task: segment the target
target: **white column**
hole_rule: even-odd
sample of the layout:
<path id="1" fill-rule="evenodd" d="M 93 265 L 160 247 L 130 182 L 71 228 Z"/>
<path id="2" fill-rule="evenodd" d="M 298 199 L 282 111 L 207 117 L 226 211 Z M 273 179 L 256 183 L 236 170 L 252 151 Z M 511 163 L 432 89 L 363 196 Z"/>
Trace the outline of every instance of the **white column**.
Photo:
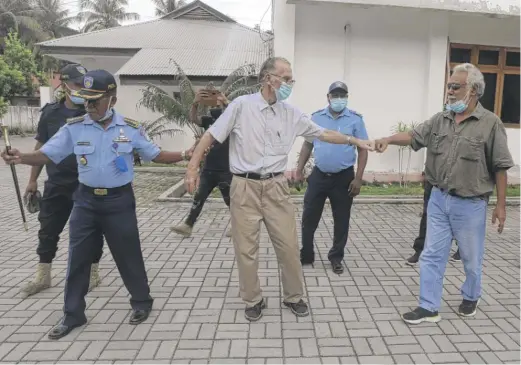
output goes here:
<path id="1" fill-rule="evenodd" d="M 292 65 L 294 64 L 295 46 L 295 5 L 287 4 L 287 0 L 273 0 L 272 4 L 273 8 L 273 23 L 272 23 L 274 35 L 274 56 L 286 58 Z"/>
<path id="2" fill-rule="evenodd" d="M 448 26 L 448 16 L 443 12 L 438 14 L 432 14 L 430 22 L 428 49 L 426 62 L 425 97 L 423 116 L 423 120 L 417 122 L 422 122 L 438 112 L 442 110 L 444 101 L 445 79 L 447 59 Z M 424 148 L 424 162 L 426 157 L 426 151 Z"/>

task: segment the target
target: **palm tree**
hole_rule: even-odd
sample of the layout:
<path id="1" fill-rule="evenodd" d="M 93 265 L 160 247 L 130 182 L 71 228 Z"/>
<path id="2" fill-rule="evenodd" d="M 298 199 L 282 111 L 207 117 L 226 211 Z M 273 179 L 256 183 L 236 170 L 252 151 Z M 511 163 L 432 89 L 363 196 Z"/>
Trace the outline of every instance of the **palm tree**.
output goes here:
<path id="1" fill-rule="evenodd" d="M 42 41 L 47 38 L 36 18 L 38 11 L 34 9 L 29 1 L 25 0 L 0 0 L 0 47 L 5 42 L 3 41 L 10 31 L 14 31 L 18 33 L 20 37 L 23 41 Z"/>
<path id="2" fill-rule="evenodd" d="M 170 13 L 187 4 L 186 0 L 152 0 L 152 1 L 156 8 L 156 15 L 159 16 L 163 16 Z"/>
<path id="3" fill-rule="evenodd" d="M 147 86 L 142 90 L 143 96 L 139 104 L 149 109 L 154 112 L 160 113 L 163 117 L 163 122 L 173 123 L 182 128 L 187 127 L 192 131 L 195 138 L 200 138 L 204 131 L 199 127 L 190 122 L 189 116 L 189 112 L 195 96 L 195 90 L 191 82 L 180 66 L 175 61 L 171 61 L 177 69 L 176 78 L 179 82 L 180 96 L 178 97 L 169 94 L 158 86 L 147 83 Z M 254 93 L 260 89 L 260 84 L 250 85 L 248 83 L 255 74 L 255 66 L 251 64 L 240 67 L 233 71 L 224 81 L 219 89 L 230 101 L 239 96 Z M 199 111 L 200 115 L 205 115 L 207 112 L 207 107 L 201 105 Z M 213 83 L 211 81 L 205 88 L 214 88 Z"/>
<path id="4" fill-rule="evenodd" d="M 75 20 L 75 17 L 69 17 L 69 11 L 63 7 L 62 0 L 34 0 L 34 8 L 36 12 L 36 19 L 40 26 L 43 32 L 47 34 L 49 38 L 58 38 L 71 35 L 79 33 L 79 32 L 68 27 L 70 23 Z"/>
<path id="5" fill-rule="evenodd" d="M 80 6 L 82 10 L 77 16 L 79 22 L 85 21 L 85 24 L 82 29 L 83 32 L 87 32 L 120 26 L 123 21 L 140 20 L 139 14 L 125 11 L 125 8 L 128 4 L 128 0 L 80 0 Z"/>

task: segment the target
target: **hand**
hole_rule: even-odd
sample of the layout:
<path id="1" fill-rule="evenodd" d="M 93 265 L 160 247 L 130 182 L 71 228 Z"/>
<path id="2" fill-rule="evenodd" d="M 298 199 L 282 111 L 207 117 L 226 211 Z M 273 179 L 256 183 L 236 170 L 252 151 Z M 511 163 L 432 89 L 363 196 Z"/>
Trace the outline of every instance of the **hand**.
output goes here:
<path id="1" fill-rule="evenodd" d="M 361 140 L 357 139 L 355 142 L 356 146 L 359 148 L 371 151 L 374 151 L 375 147 L 375 141 L 371 140 Z"/>
<path id="2" fill-rule="evenodd" d="M 351 182 L 348 189 L 350 198 L 351 197 L 354 197 L 358 195 L 359 195 L 362 184 L 362 180 L 357 178 L 356 178 L 351 181 Z"/>
<path id="3" fill-rule="evenodd" d="M 29 181 L 29 182 L 26 188 L 24 196 L 24 199 L 27 199 L 30 194 L 32 194 L 36 193 L 38 186 L 37 181 Z"/>
<path id="4" fill-rule="evenodd" d="M 12 148 L 11 147 L 9 154 L 8 154 L 6 149 L 2 150 L 1 156 L 4 160 L 6 164 L 20 164 L 21 162 L 21 154 L 19 150 Z"/>
<path id="5" fill-rule="evenodd" d="M 229 102 L 225 95 L 222 92 L 218 94 L 217 98 L 217 102 L 223 106 L 225 106 L 229 104 Z"/>
<path id="6" fill-rule="evenodd" d="M 502 233 L 506 219 L 506 210 L 505 206 L 501 205 L 496 205 L 492 215 L 492 224 L 496 225 L 496 220 L 498 220 L 498 233 Z"/>
<path id="7" fill-rule="evenodd" d="M 377 139 L 375 142 L 375 148 L 378 153 L 383 153 L 387 148 L 389 143 L 388 142 L 386 138 L 381 138 L 383 139 Z"/>
<path id="8" fill-rule="evenodd" d="M 190 194 L 195 194 L 193 193 L 197 190 L 199 183 L 199 174 L 197 170 L 198 169 L 192 169 L 188 168 L 186 173 L 185 176 L 185 187 L 186 191 Z"/>
<path id="9" fill-rule="evenodd" d="M 195 103 L 199 104 L 202 100 L 202 99 L 207 98 L 209 96 L 207 91 L 203 89 L 204 90 L 201 90 L 197 91 L 195 95 L 194 102 Z"/>

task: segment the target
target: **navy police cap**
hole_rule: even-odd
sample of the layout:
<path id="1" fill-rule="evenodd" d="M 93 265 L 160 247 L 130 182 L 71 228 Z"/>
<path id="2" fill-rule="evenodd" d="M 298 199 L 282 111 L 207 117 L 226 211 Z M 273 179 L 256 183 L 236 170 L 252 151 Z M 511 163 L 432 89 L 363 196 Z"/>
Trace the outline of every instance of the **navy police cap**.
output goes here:
<path id="1" fill-rule="evenodd" d="M 348 89 L 346 84 L 345 83 L 340 81 L 335 81 L 337 82 L 332 83 L 329 88 L 328 93 L 331 93 L 332 91 L 339 90 L 343 91 L 346 93 L 348 93 Z"/>
<path id="2" fill-rule="evenodd" d="M 64 66 L 60 71 L 60 81 L 69 82 L 81 83 L 84 76 L 87 72 L 87 71 L 84 67 L 79 64 L 71 64 Z"/>
<path id="3" fill-rule="evenodd" d="M 100 70 L 93 70 L 86 73 L 83 78 L 83 86 L 78 92 L 78 96 L 82 97 L 87 100 L 94 100 L 98 99 L 102 97 L 108 92 L 117 88 L 117 85 L 114 76 L 106 70 Z"/>

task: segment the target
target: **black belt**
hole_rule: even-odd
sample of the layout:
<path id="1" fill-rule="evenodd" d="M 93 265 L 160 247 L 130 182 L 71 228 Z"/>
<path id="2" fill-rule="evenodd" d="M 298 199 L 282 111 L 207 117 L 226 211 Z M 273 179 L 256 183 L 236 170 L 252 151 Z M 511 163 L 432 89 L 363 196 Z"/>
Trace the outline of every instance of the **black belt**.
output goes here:
<path id="1" fill-rule="evenodd" d="M 449 195 L 463 199 L 487 199 L 489 198 L 485 195 L 476 196 L 468 197 L 464 197 L 459 195 L 454 192 L 454 190 L 450 190 L 439 187 L 439 185 L 434 185 L 432 186 L 438 189 L 443 193 L 445 193 Z"/>
<path id="2" fill-rule="evenodd" d="M 130 183 L 127 184 L 119 187 L 107 188 L 96 188 L 87 186 L 81 183 L 80 182 L 79 187 L 82 191 L 87 192 L 96 196 L 107 196 L 126 191 L 132 188 L 132 184 Z"/>
<path id="3" fill-rule="evenodd" d="M 234 174 L 234 176 L 255 180 L 265 180 L 270 179 L 283 174 L 283 172 L 278 172 L 274 173 L 268 173 L 264 174 L 250 173 L 238 174 Z"/>
<path id="4" fill-rule="evenodd" d="M 338 176 L 345 173 L 353 170 L 354 169 L 353 166 L 350 167 L 346 169 L 344 169 L 334 173 L 325 172 L 321 171 L 318 167 L 315 166 L 316 170 L 322 174 L 328 177 L 331 177 Z"/>

